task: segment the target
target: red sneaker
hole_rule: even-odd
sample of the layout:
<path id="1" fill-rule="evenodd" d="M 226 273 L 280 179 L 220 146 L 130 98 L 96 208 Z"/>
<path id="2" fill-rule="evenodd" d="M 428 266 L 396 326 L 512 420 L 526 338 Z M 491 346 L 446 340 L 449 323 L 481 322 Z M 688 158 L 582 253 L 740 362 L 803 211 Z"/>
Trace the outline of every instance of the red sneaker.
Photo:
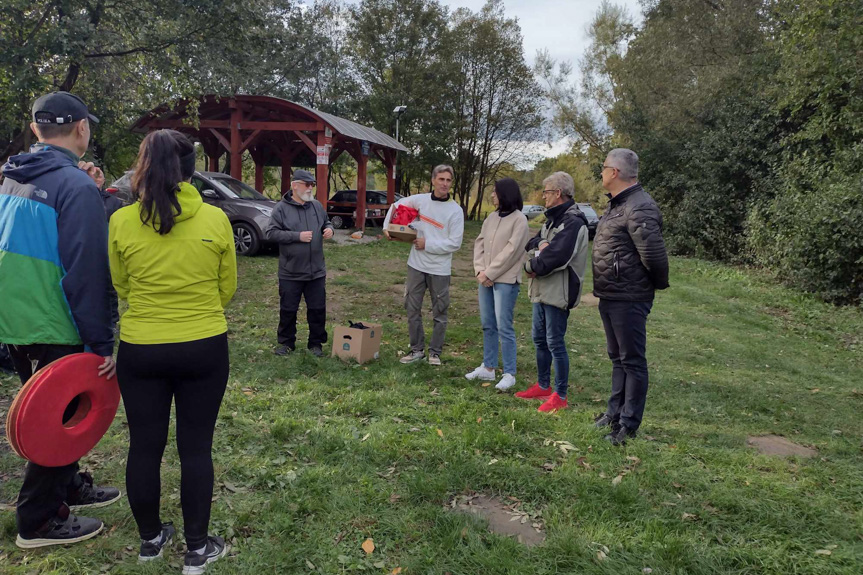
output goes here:
<path id="1" fill-rule="evenodd" d="M 544 389 L 540 387 L 536 382 L 533 386 L 523 391 L 515 393 L 515 396 L 524 399 L 539 399 L 549 397 L 554 393 L 551 387 Z"/>
<path id="2" fill-rule="evenodd" d="M 568 407 L 566 398 L 561 398 L 556 392 L 547 399 L 538 409 L 538 411 L 543 412 L 552 412 L 556 411 L 560 409 L 565 409 Z"/>

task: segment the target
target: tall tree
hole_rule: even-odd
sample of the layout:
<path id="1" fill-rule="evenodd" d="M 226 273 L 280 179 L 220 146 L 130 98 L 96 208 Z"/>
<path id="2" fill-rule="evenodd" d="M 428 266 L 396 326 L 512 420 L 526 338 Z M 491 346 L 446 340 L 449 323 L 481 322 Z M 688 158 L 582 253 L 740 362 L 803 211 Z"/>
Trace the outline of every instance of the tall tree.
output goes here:
<path id="1" fill-rule="evenodd" d="M 469 218 L 478 218 L 486 187 L 492 183 L 500 167 L 517 162 L 526 151 L 529 143 L 539 139 L 543 125 L 541 113 L 542 98 L 539 87 L 524 57 L 521 31 L 517 21 L 506 17 L 502 0 L 489 0 L 479 12 L 473 13 L 466 9 L 459 9 L 454 16 L 450 40 L 447 44 L 453 64 L 452 78 L 454 83 L 452 94 L 456 116 L 453 152 L 455 163 L 454 194 Z M 472 207 L 468 204 L 475 186 L 476 192 Z"/>
<path id="2" fill-rule="evenodd" d="M 353 105 L 358 118 L 387 133 L 394 134 L 395 118 L 393 111 L 396 106 L 404 105 L 408 107 L 400 122 L 400 140 L 412 153 L 400 156 L 401 184 L 400 193 L 410 193 L 411 187 L 427 184 L 430 179 L 430 166 L 447 160 L 446 144 L 451 133 L 452 111 L 448 107 L 447 97 L 451 90 L 450 68 L 442 57 L 443 39 L 447 32 L 448 13 L 445 7 L 435 0 L 364 0 L 351 9 L 350 44 L 358 87 Z"/>

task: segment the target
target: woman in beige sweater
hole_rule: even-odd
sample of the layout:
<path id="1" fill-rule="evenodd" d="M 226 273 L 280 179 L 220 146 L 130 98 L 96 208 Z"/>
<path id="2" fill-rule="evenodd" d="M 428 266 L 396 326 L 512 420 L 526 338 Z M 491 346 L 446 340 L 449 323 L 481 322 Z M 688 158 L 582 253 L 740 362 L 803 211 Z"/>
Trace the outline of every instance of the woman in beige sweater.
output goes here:
<path id="1" fill-rule="evenodd" d="M 525 246 L 529 235 L 527 220 L 522 212 L 523 202 L 518 184 L 510 178 L 497 180 L 491 197 L 492 203 L 497 209 L 486 218 L 474 246 L 474 269 L 478 284 L 478 295 L 483 335 L 483 363 L 474 370 L 466 375 L 466 379 L 494 380 L 498 359 L 498 348 L 500 344 L 503 358 L 503 376 L 495 387 L 500 390 L 510 389 L 515 383 L 516 367 L 516 342 L 513 318 L 514 309 L 520 287 Z"/>

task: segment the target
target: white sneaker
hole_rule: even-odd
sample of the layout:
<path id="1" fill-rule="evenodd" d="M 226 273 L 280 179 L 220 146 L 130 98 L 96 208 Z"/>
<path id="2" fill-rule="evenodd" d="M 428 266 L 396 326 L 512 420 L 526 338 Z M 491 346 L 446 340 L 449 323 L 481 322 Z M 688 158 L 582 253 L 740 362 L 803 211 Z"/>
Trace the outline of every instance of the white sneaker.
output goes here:
<path id="1" fill-rule="evenodd" d="M 495 386 L 496 389 L 503 391 L 508 390 L 516 384 L 516 378 L 512 374 L 506 373 Z"/>
<path id="2" fill-rule="evenodd" d="M 490 381 L 495 379 L 495 373 L 494 369 L 487 368 L 482 364 L 471 372 L 465 375 L 466 379 L 471 380 L 477 379 Z"/>
<path id="3" fill-rule="evenodd" d="M 412 351 L 405 355 L 400 358 L 400 363 L 404 364 L 408 364 L 413 363 L 422 359 L 426 356 L 423 351 Z"/>

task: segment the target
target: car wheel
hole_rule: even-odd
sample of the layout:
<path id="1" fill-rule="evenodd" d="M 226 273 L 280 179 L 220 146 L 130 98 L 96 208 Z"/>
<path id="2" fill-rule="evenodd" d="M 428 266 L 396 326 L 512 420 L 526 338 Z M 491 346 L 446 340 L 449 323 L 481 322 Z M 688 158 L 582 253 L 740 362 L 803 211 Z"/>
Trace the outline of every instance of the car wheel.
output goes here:
<path id="1" fill-rule="evenodd" d="M 240 222 L 232 224 L 236 253 L 243 256 L 253 256 L 259 251 L 261 242 L 255 229 L 249 224 Z"/>
<path id="2" fill-rule="evenodd" d="M 351 217 L 340 215 L 336 215 L 331 218 L 331 222 L 335 228 L 340 229 L 344 229 L 349 227 L 353 225 L 353 221 Z"/>

